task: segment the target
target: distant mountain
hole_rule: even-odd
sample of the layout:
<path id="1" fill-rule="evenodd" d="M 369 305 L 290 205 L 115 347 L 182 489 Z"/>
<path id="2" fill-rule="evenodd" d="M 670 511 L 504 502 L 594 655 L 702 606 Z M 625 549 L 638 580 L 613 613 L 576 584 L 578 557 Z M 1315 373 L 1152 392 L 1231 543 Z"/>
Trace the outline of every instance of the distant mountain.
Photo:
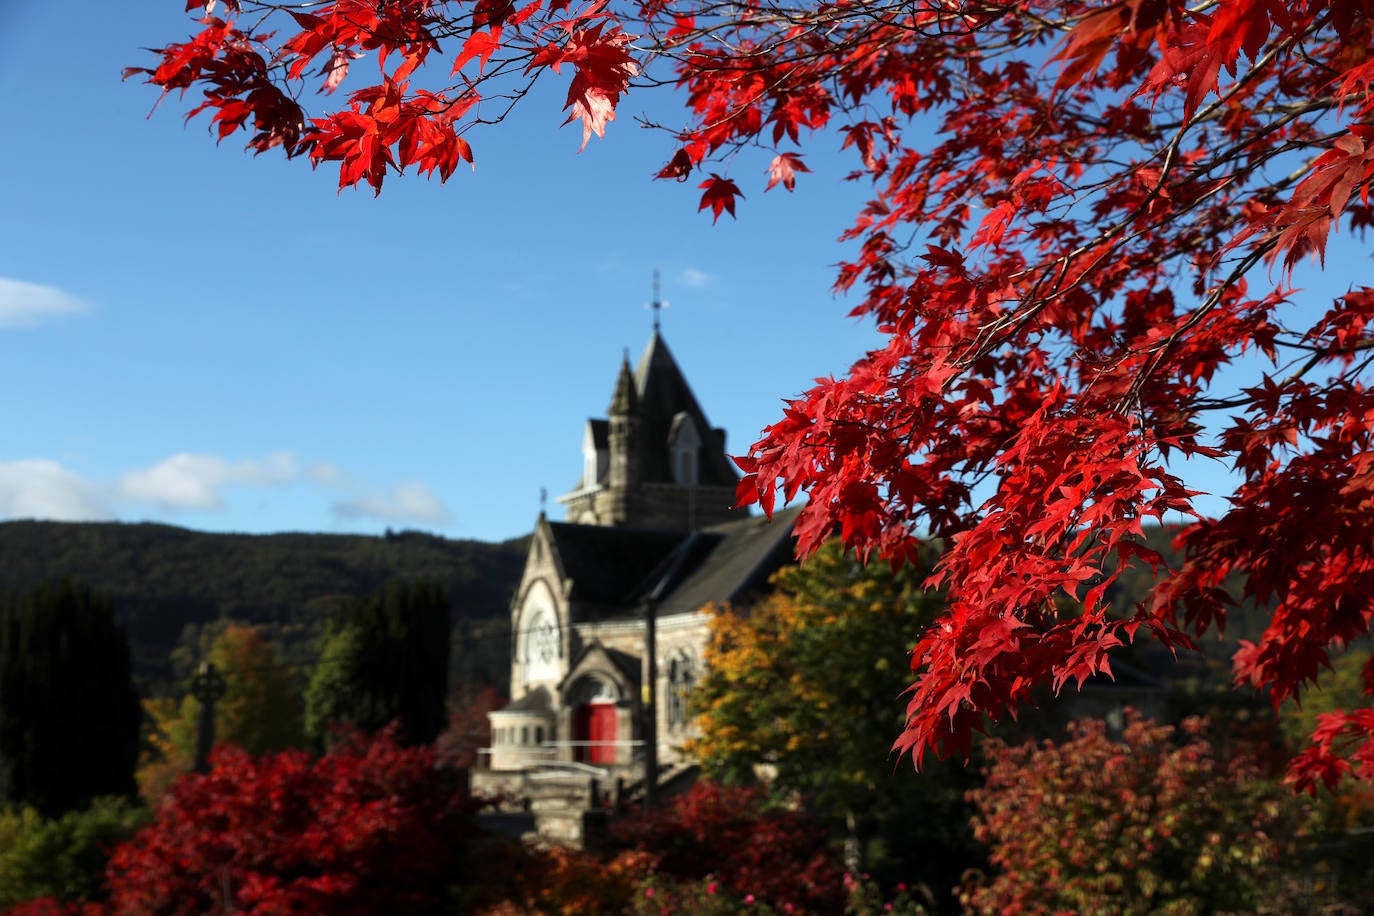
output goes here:
<path id="1" fill-rule="evenodd" d="M 202 625 L 228 619 L 264 624 L 300 660 L 334 608 L 347 598 L 372 592 L 391 580 L 431 580 L 443 583 L 450 592 L 456 635 L 508 625 L 509 603 L 523 567 L 528 538 L 495 543 L 447 539 L 419 532 L 389 533 L 385 537 L 298 533 L 262 535 L 204 533 L 161 524 L 83 523 L 17 521 L 0 523 L 0 591 L 24 590 L 52 577 L 73 577 L 109 594 L 134 646 L 136 664 L 144 678 L 159 681 L 174 674 L 167 660 L 176 647 L 195 640 Z"/>

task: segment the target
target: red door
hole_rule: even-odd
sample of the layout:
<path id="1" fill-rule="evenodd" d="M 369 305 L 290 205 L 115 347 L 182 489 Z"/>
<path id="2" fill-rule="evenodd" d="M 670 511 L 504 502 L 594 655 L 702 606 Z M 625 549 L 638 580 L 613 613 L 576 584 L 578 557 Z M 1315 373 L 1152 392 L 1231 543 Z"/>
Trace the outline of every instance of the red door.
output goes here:
<path id="1" fill-rule="evenodd" d="M 581 762 L 600 764 L 614 764 L 616 760 L 616 707 L 614 703 L 588 703 L 577 708 L 574 740 L 579 742 L 575 748 L 575 759 Z"/>

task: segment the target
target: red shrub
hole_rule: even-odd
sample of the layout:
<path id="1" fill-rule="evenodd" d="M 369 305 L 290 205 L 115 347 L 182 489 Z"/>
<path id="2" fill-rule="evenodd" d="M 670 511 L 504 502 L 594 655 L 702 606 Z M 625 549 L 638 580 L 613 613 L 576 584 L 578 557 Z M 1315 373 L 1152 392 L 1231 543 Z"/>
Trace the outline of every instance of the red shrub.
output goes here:
<path id="1" fill-rule="evenodd" d="M 471 806 L 449 771 L 435 768 L 430 748 L 400 748 L 386 732 L 370 740 L 356 738 L 343 742 L 319 760 L 297 750 L 256 758 L 232 747 L 216 751 L 209 774 L 188 776 L 171 788 L 153 823 L 115 851 L 107 871 L 114 913 L 158 914 L 327 912 L 336 914 L 415 913 L 432 911 L 456 881 L 467 839 L 472 831 Z"/>
<path id="2" fill-rule="evenodd" d="M 675 798 L 664 809 L 640 812 L 616 828 L 618 838 L 659 858 L 659 872 L 683 879 L 700 879 L 712 874 L 724 888 L 741 898 L 751 895 L 780 909 L 790 905 L 802 911 L 837 912 L 844 908 L 843 866 L 823 827 L 805 812 L 767 808 L 762 790 L 755 788 L 732 788 L 700 781 L 685 795 Z"/>

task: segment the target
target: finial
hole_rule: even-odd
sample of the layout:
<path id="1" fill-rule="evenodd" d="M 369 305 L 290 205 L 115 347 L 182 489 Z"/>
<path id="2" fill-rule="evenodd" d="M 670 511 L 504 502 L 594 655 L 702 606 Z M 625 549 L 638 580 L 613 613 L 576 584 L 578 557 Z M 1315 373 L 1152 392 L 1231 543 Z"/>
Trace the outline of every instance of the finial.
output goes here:
<path id="1" fill-rule="evenodd" d="M 660 275 L 659 271 L 656 267 L 653 273 L 653 298 L 651 302 L 648 306 L 653 312 L 653 331 L 657 334 L 660 329 L 660 322 L 661 310 L 668 307 L 669 303 L 661 299 L 660 288 Z"/>
<path id="2" fill-rule="evenodd" d="M 541 487 L 539 492 L 540 514 L 541 516 L 545 515 L 546 510 L 548 493 L 546 487 Z"/>

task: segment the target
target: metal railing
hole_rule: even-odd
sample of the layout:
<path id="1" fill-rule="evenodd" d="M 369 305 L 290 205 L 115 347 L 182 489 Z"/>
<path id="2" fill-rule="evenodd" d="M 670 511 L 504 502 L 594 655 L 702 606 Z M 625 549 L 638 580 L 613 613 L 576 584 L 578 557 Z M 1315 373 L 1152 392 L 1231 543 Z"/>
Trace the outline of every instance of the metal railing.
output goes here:
<path id="1" fill-rule="evenodd" d="M 499 749 L 503 757 L 515 758 L 521 769 L 545 763 L 559 762 L 559 750 L 566 749 L 578 750 L 630 748 L 629 763 L 634 763 L 642 759 L 645 742 L 641 740 L 618 740 L 614 741 L 550 741 L 534 746 L 504 746 Z M 479 769 L 490 770 L 492 757 L 497 748 L 488 747 L 477 750 L 477 765 Z"/>

